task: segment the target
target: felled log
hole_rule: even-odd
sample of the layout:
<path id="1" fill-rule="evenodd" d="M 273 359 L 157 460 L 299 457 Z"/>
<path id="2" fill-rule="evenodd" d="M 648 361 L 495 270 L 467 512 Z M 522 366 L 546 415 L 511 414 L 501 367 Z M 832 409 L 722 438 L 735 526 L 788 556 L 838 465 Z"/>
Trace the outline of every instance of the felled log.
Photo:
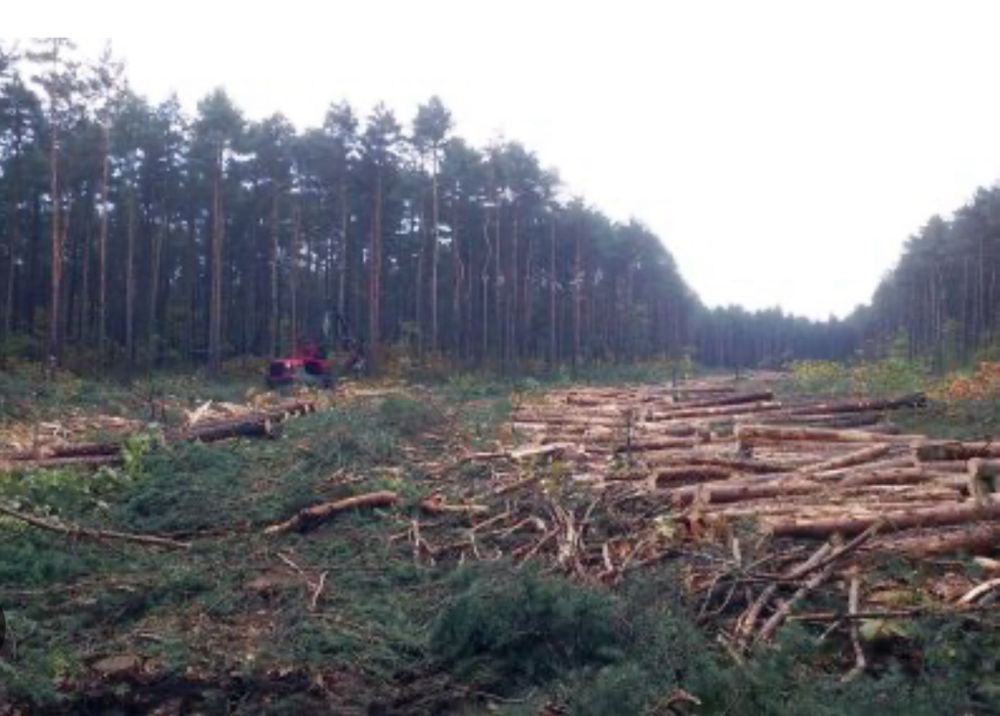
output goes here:
<path id="1" fill-rule="evenodd" d="M 995 552 L 1000 541 L 1000 522 L 982 522 L 957 527 L 929 530 L 920 534 L 904 533 L 900 535 L 882 538 L 874 542 L 870 547 L 872 552 L 890 552 L 914 558 L 929 558 L 958 553 L 979 554 L 986 554 Z"/>
<path id="2" fill-rule="evenodd" d="M 286 521 L 269 526 L 264 531 L 264 535 L 277 535 L 295 531 L 304 532 L 314 528 L 336 514 L 351 509 L 366 507 L 370 508 L 379 507 L 387 507 L 395 504 L 398 500 L 397 493 L 390 491 L 379 491 L 350 497 L 331 502 L 321 503 L 304 509 Z"/>
<path id="3" fill-rule="evenodd" d="M 783 406 L 780 402 L 759 402 L 757 403 L 716 406 L 718 407 L 683 408 L 666 412 L 654 413 L 646 416 L 645 420 L 650 422 L 697 418 L 709 418 L 723 416 L 730 416 L 770 412 L 781 410 Z"/>
<path id="4" fill-rule="evenodd" d="M 910 455 L 885 459 L 865 464 L 859 471 L 859 466 L 853 466 L 831 470 L 818 471 L 813 473 L 813 477 L 824 480 L 832 480 L 844 478 L 858 474 L 866 474 L 870 472 L 900 468 L 920 468 L 916 458 Z M 966 468 L 963 461 L 961 472 Z M 945 471 L 936 466 L 935 470 Z"/>
<path id="5" fill-rule="evenodd" d="M 877 443 L 882 442 L 910 442 L 923 439 L 921 435 L 901 435 L 889 436 L 857 430 L 836 430 L 819 428 L 745 424 L 735 427 L 735 436 L 740 443 L 750 445 L 758 443 L 794 441 L 849 442 Z"/>
<path id="6" fill-rule="evenodd" d="M 698 483 L 727 480 L 731 475 L 732 471 L 723 467 L 700 465 L 682 465 L 678 466 L 657 469 L 653 474 L 652 481 L 656 487 L 674 486 L 683 484 Z"/>
<path id="7" fill-rule="evenodd" d="M 577 445 L 571 442 L 564 442 L 560 443 L 552 443 L 541 445 L 528 446 L 514 449 L 509 452 L 510 459 L 516 462 L 520 462 L 531 459 L 536 459 L 541 457 L 564 458 L 577 457 L 579 453 L 579 449 Z"/>
<path id="8" fill-rule="evenodd" d="M 916 452 L 918 459 L 925 462 L 938 461 L 965 460 L 976 458 L 1000 458 L 1000 443 L 984 442 L 936 441 L 930 441 L 917 445 Z"/>
<path id="9" fill-rule="evenodd" d="M 533 424 L 556 425 L 626 427 L 625 421 L 620 417 L 593 415 L 578 415 L 562 413 L 558 414 L 551 414 L 520 411 L 512 415 L 512 422 L 520 424 Z"/>
<path id="10" fill-rule="evenodd" d="M 66 467 L 100 467 L 98 466 L 120 464 L 123 460 L 120 453 L 107 455 L 87 455 L 64 457 L 53 457 L 33 459 L 11 460 L 0 460 L 0 473 L 39 469 L 56 469 Z"/>
<path id="11" fill-rule="evenodd" d="M 764 525 L 769 532 L 777 537 L 823 538 L 837 532 L 847 535 L 860 533 L 882 519 L 885 523 L 885 531 L 896 531 L 914 528 L 948 526 L 979 521 L 995 521 L 1000 519 L 1000 503 L 993 501 L 983 505 L 973 500 L 930 508 L 923 508 L 904 511 L 891 511 L 876 515 L 853 515 L 816 519 L 766 520 Z"/>
<path id="12" fill-rule="evenodd" d="M 0 454 L 0 461 L 18 461 L 22 460 L 33 461 L 51 458 L 64 458 L 115 455 L 121 451 L 121 442 L 116 442 L 88 443 L 81 443 L 58 445 L 43 445 L 33 449 Z"/>
<path id="13" fill-rule="evenodd" d="M 893 399 L 879 400 L 849 401 L 830 403 L 822 403 L 791 407 L 788 411 L 793 414 L 824 414 L 859 413 L 907 408 L 916 408 L 925 407 L 928 399 L 924 393 L 916 393 Z"/>
<path id="14" fill-rule="evenodd" d="M 721 406 L 727 406 L 751 403 L 761 403 L 773 400 L 773 391 L 760 391 L 755 392 L 731 395 L 694 401 L 686 401 L 678 406 L 680 410 L 699 408 L 707 408 Z"/>
<path id="15" fill-rule="evenodd" d="M 702 429 L 697 425 L 689 423 L 677 423 L 673 424 L 661 423 L 647 424 L 641 421 L 636 424 L 633 427 L 640 439 L 645 439 L 654 440 L 658 437 L 664 436 L 675 437 L 690 437 L 699 433 Z"/>
<path id="16" fill-rule="evenodd" d="M 810 519 L 843 516 L 859 498 L 870 498 L 878 510 L 906 510 L 938 506 L 943 498 L 955 502 L 956 491 L 937 490 L 933 488 L 921 493 L 883 495 L 875 492 L 870 495 L 858 495 L 836 499 L 821 498 L 822 502 L 809 501 L 816 497 L 810 494 L 777 500 L 770 498 L 698 506 L 698 517 L 709 521 L 714 520 L 732 521 L 737 519 L 788 516 L 801 517 L 806 514 Z M 878 517 L 879 511 L 864 512 Z M 804 498 L 808 501 L 794 501 Z"/>
<path id="17" fill-rule="evenodd" d="M 686 449 L 693 448 L 697 444 L 694 440 L 679 438 L 664 438 L 653 440 L 637 440 L 628 445 L 620 444 L 615 446 L 614 453 L 639 452 L 644 452 L 671 449 Z"/>
<path id="18" fill-rule="evenodd" d="M 718 455 L 690 454 L 668 454 L 662 455 L 645 456 L 644 461 L 648 466 L 668 466 L 682 464 L 719 467 L 734 471 L 755 474 L 764 474 L 790 472 L 794 470 L 794 466 L 783 463 Z"/>
<path id="19" fill-rule="evenodd" d="M 918 484 L 938 480 L 946 480 L 954 476 L 952 474 L 928 470 L 922 467 L 901 467 L 894 468 L 860 471 L 845 475 L 838 484 L 841 489 L 855 486 L 876 485 L 897 485 Z M 964 485 L 965 479 L 960 477 L 959 481 Z"/>
<path id="20" fill-rule="evenodd" d="M 885 442 L 867 447 L 803 468 L 811 472 L 820 472 L 854 466 L 876 460 L 888 454 L 892 447 Z"/>
<path id="21" fill-rule="evenodd" d="M 0 505 L 0 513 L 34 527 L 63 535 L 75 539 L 105 540 L 122 541 L 138 544 L 173 549 L 189 549 L 191 544 L 164 537 L 121 532 L 112 530 L 103 530 L 87 528 L 76 525 L 59 523 L 38 518 Z"/>
<path id="22" fill-rule="evenodd" d="M 884 419 L 884 414 L 878 413 L 837 414 L 830 415 L 818 414 L 794 414 L 782 412 L 773 413 L 762 418 L 762 422 L 769 424 L 792 424 L 806 426 L 838 429 L 873 426 L 881 423 Z"/>
<path id="23" fill-rule="evenodd" d="M 280 425 L 267 414 L 254 414 L 244 418 L 202 422 L 184 431 L 176 439 L 187 441 L 213 442 L 235 437 L 277 437 L 280 433 Z"/>
<path id="24" fill-rule="evenodd" d="M 763 498 L 786 497 L 815 493 L 827 488 L 812 481 L 795 478 L 783 478 L 763 481 L 744 480 L 704 483 L 696 486 L 682 487 L 669 491 L 669 499 L 675 507 L 687 507 L 697 500 L 701 504 L 709 504 L 724 503 Z"/>

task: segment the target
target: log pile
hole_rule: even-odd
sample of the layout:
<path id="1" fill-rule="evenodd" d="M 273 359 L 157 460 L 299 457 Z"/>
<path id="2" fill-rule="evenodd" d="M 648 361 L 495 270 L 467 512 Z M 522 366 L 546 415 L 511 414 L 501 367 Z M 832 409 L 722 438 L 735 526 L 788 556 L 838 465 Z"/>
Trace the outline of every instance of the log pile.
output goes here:
<path id="1" fill-rule="evenodd" d="M 821 539 L 856 535 L 880 522 L 882 534 L 865 549 L 940 554 L 944 544 L 957 551 L 983 545 L 983 523 L 1000 523 L 1000 510 L 991 495 L 970 496 L 964 460 L 1000 456 L 1000 446 L 983 443 L 937 443 L 918 435 L 900 434 L 886 417 L 894 410 L 920 408 L 927 402 L 922 394 L 891 399 L 783 404 L 769 390 L 705 384 L 678 389 L 646 386 L 618 389 L 572 390 L 548 393 L 540 400 L 520 405 L 512 417 L 512 438 L 521 445 L 510 453 L 533 454 L 545 446 L 559 446 L 562 453 L 572 454 L 567 479 L 585 482 L 598 494 L 624 482 L 655 504 L 689 536 L 725 532 L 735 520 L 750 521 L 767 536 Z"/>
<path id="2" fill-rule="evenodd" d="M 292 400 L 263 409 L 231 411 L 207 417 L 204 411 L 183 427 L 167 431 L 163 438 L 168 442 L 213 442 L 238 437 L 257 437 L 274 438 L 280 434 L 281 424 L 289 418 L 314 412 L 317 406 L 311 401 Z M 122 463 L 122 450 L 129 435 L 101 442 L 44 442 L 31 448 L 0 451 L 0 472 L 68 467 L 95 467 Z"/>
<path id="3" fill-rule="evenodd" d="M 919 395 L 890 400 L 839 402 L 799 401 L 787 405 L 764 387 L 746 389 L 711 381 L 682 388 L 651 386 L 553 391 L 515 406 L 507 440 L 492 451 L 460 455 L 454 467 L 477 463 L 492 476 L 488 485 L 460 483 L 449 501 L 486 507 L 418 517 L 396 539 L 411 541 L 415 560 L 508 558 L 517 563 L 535 559 L 583 580 L 613 585 L 634 569 L 678 557 L 690 591 L 702 604 L 701 617 L 718 625 L 719 636 L 737 656 L 772 637 L 817 591 L 835 589 L 844 609 L 822 618 L 841 625 L 854 648 L 854 669 L 844 677 L 853 679 L 866 663 L 852 624 L 864 614 L 880 619 L 888 613 L 867 601 L 864 564 L 887 554 L 913 558 L 993 551 L 1000 535 L 1000 503 L 990 491 L 970 494 L 969 458 L 1000 458 L 1000 447 L 982 443 L 941 443 L 902 433 L 889 421 L 893 411 L 919 409 L 926 401 Z M 975 475 L 1000 475 L 1000 462 L 976 465 Z M 466 523 L 461 533 L 433 531 L 457 520 Z"/>

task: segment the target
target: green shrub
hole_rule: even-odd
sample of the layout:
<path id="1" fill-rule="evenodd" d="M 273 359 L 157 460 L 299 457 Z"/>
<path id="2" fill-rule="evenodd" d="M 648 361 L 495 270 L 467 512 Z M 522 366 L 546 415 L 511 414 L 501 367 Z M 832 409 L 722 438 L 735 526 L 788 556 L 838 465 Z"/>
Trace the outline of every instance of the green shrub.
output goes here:
<path id="1" fill-rule="evenodd" d="M 833 361 L 796 361 L 791 366 L 791 389 L 794 393 L 809 395 L 875 397 L 896 396 L 920 391 L 925 388 L 928 378 L 927 368 L 921 363 L 898 358 L 852 365 Z"/>
<path id="2" fill-rule="evenodd" d="M 614 612 L 612 599 L 605 593 L 573 586 L 564 580 L 542 575 L 533 570 L 515 571 L 507 564 L 496 570 L 470 570 L 462 576 L 469 579 L 467 585 L 441 612 L 432 629 L 430 651 L 459 677 L 487 687 L 506 691 L 523 683 L 542 683 L 564 670 L 589 665 L 609 663 L 615 656 Z"/>

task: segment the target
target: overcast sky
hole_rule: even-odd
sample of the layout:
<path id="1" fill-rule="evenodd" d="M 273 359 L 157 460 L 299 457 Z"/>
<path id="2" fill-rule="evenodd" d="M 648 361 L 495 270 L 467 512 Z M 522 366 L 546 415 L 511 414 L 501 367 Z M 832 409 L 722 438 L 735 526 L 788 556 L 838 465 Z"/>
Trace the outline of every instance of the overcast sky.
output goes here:
<path id="1" fill-rule="evenodd" d="M 904 241 L 934 213 L 948 213 L 966 201 L 977 187 L 1000 179 L 1000 93 L 998 89 L 1000 2 L 935 2 L 745 2 L 517 1 L 283 2 L 71 2 L 63 1 L 3 9 L 5 36 L 68 35 L 96 49 L 106 35 L 126 61 L 134 88 L 158 101 L 174 90 L 189 109 L 214 86 L 223 84 L 251 119 L 280 110 L 301 127 L 319 124 L 329 101 L 345 98 L 363 115 L 381 98 L 408 124 L 418 103 L 437 93 L 452 111 L 458 133 L 479 145 L 499 136 L 520 140 L 560 173 L 567 187 L 616 219 L 640 218 L 661 236 L 690 284 L 709 305 L 738 303 L 753 309 L 773 306 L 817 318 L 846 313 L 869 298 L 881 275 L 893 266 Z"/>

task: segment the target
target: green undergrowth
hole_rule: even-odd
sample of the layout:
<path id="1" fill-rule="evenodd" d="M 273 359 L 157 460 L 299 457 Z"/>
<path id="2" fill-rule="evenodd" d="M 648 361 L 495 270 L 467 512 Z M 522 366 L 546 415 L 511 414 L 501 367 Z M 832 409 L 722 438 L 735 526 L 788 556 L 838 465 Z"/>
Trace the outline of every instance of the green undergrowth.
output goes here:
<path id="1" fill-rule="evenodd" d="M 853 363 L 815 360 L 794 362 L 790 367 L 790 373 L 780 391 L 794 396 L 858 397 L 863 398 L 893 397 L 927 390 L 932 378 L 929 368 L 924 363 L 897 358 L 889 358 L 884 360 Z"/>
<path id="2" fill-rule="evenodd" d="M 842 643 L 817 644 L 816 635 L 794 626 L 784 628 L 775 646 L 764 649 L 746 664 L 736 664 L 700 630 L 678 590 L 679 576 L 668 567 L 638 576 L 615 592 L 573 585 L 564 579 L 500 564 L 465 568 L 449 581 L 450 597 L 433 624 L 429 646 L 440 667 L 477 693 L 494 693 L 512 705 L 503 709 L 506 713 L 530 714 L 552 700 L 566 704 L 570 713 L 598 716 L 663 712 L 664 706 L 681 688 L 702 702 L 688 713 L 744 715 L 814 714 L 836 716 L 867 712 L 885 714 L 993 713 L 1000 704 L 996 691 L 998 658 L 994 650 L 999 642 L 994 632 L 950 621 L 947 632 L 933 619 L 913 623 L 905 649 L 898 643 L 899 655 L 882 655 L 876 673 L 845 686 L 839 677 L 851 667 L 843 661 Z"/>

